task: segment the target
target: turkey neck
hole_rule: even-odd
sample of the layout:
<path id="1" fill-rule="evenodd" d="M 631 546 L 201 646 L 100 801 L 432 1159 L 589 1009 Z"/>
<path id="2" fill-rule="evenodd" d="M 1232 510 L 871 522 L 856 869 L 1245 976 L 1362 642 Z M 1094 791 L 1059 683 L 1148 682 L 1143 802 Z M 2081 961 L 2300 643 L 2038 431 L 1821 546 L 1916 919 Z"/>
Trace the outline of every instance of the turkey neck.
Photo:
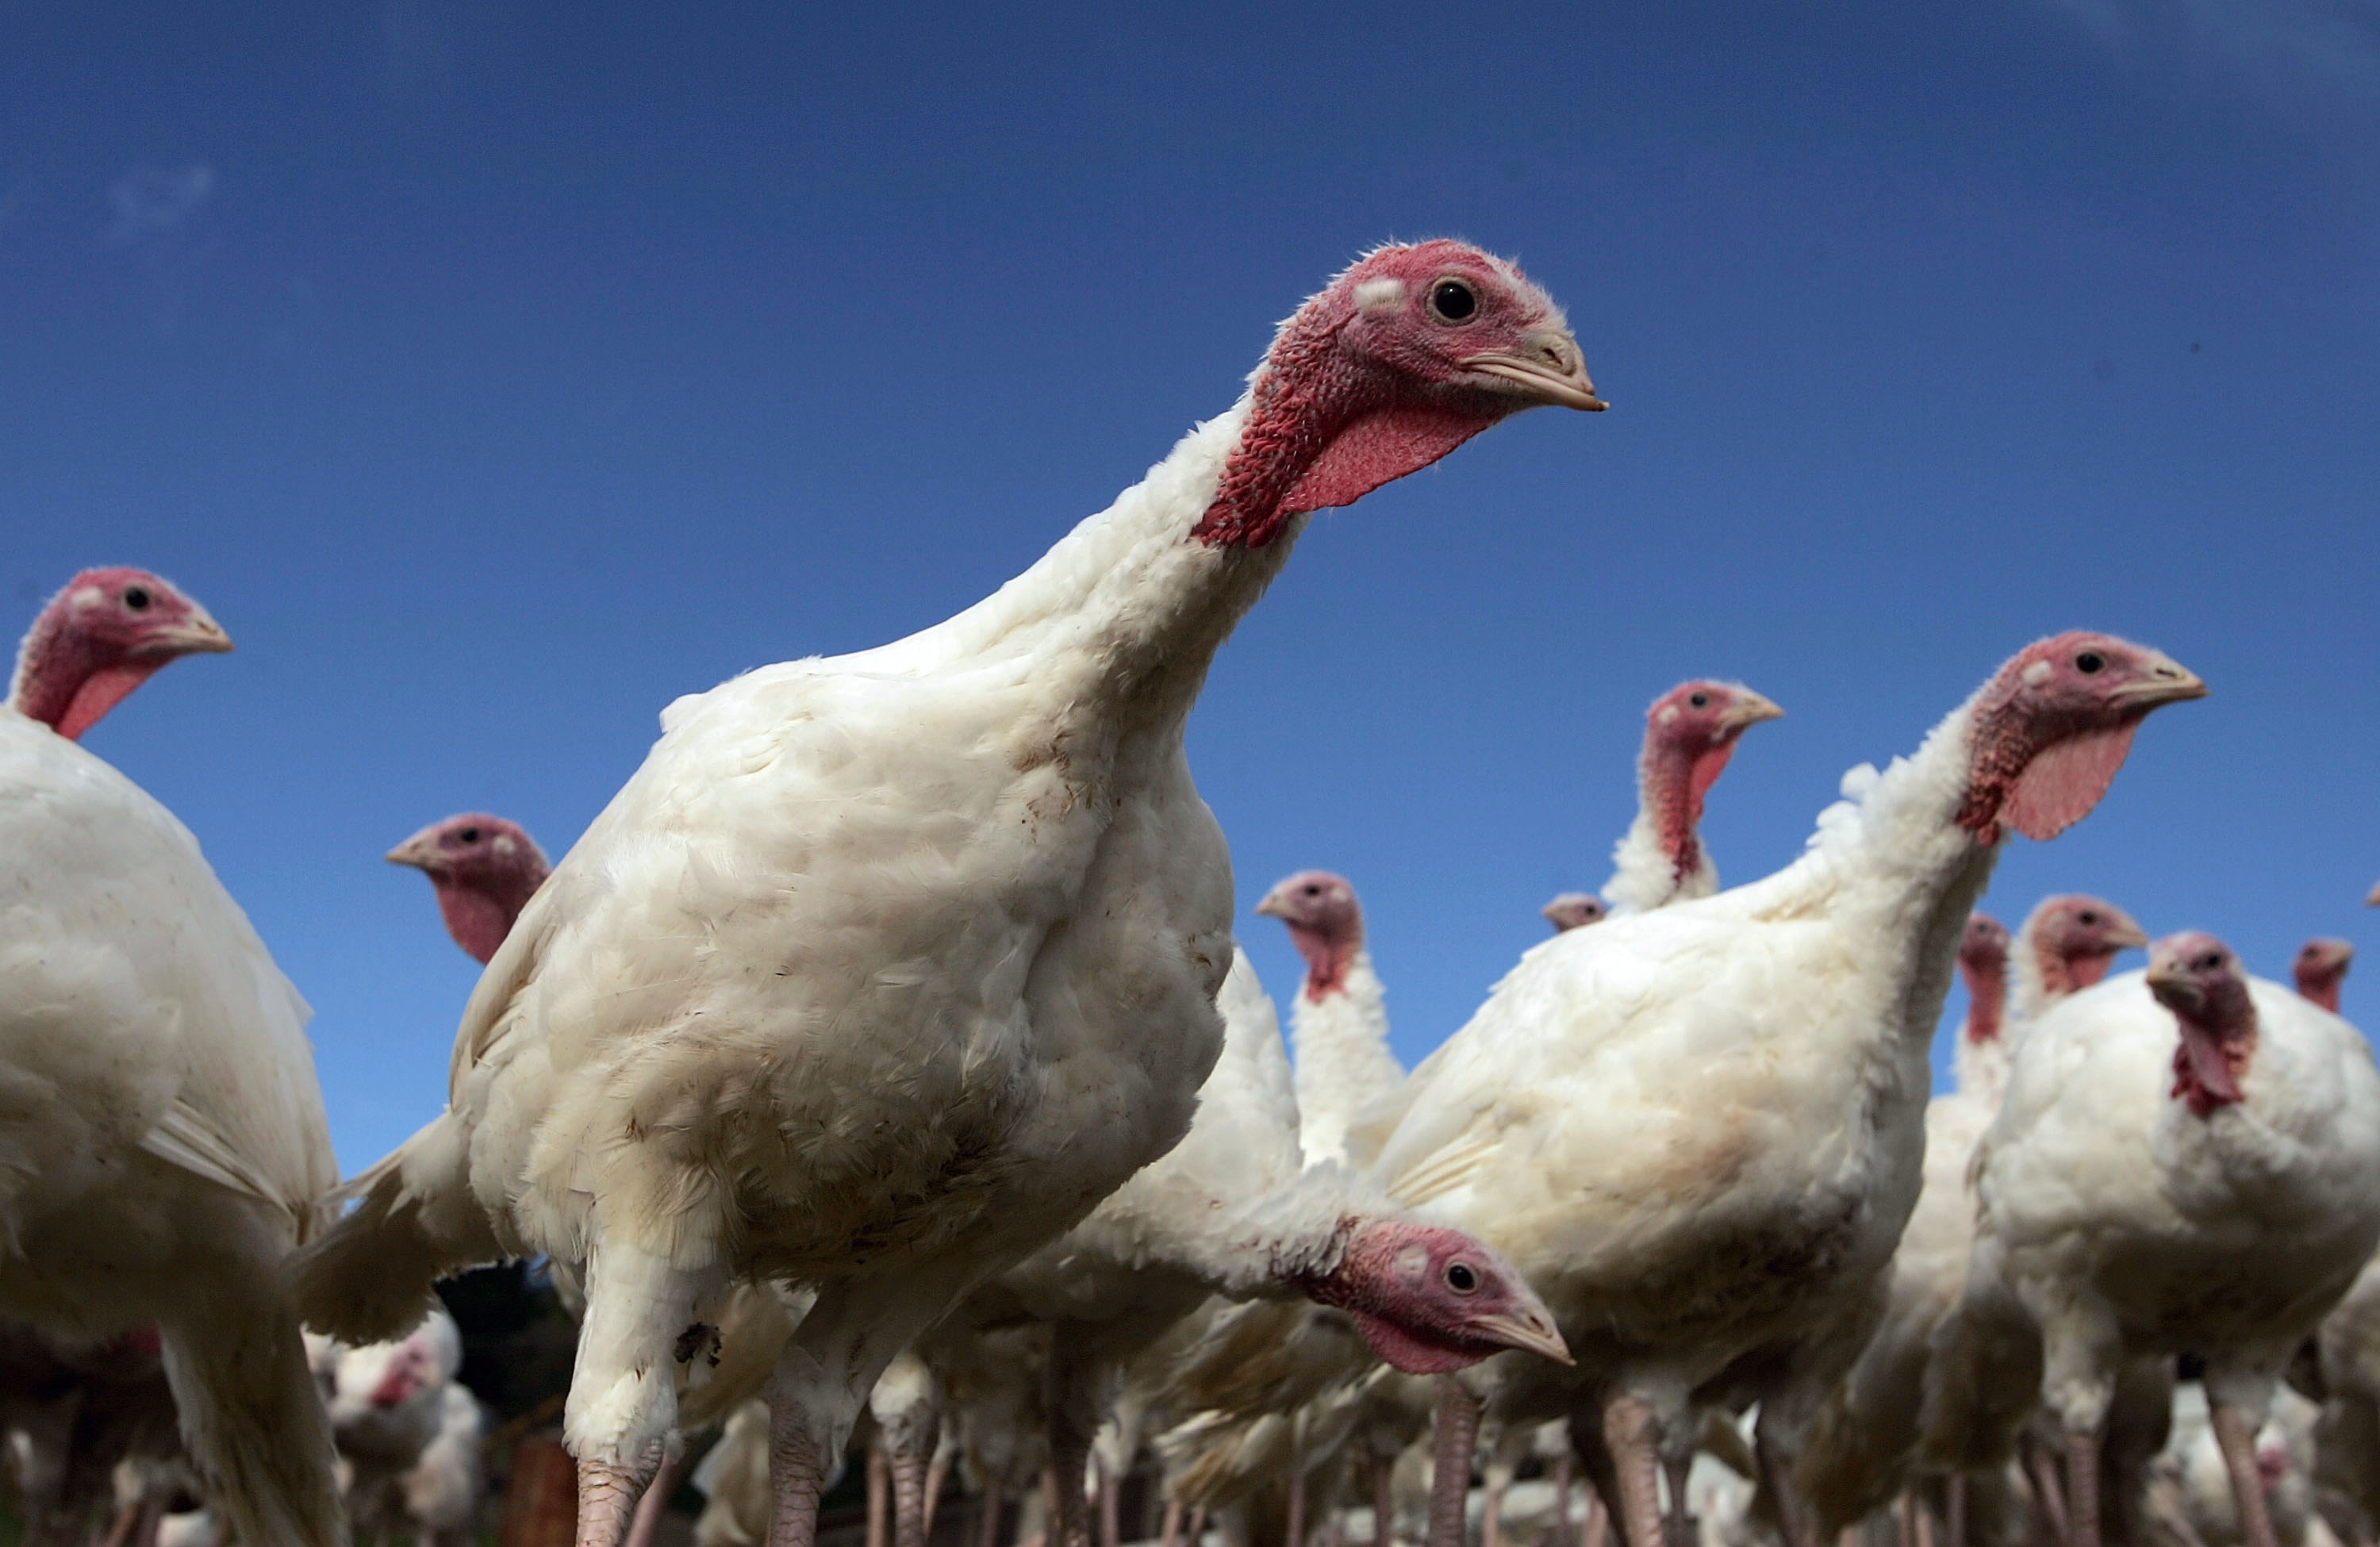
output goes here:
<path id="1" fill-rule="evenodd" d="M 1074 713 L 1089 711 L 1146 726 L 1179 725 L 1195 700 L 1217 650 L 1280 571 L 1306 518 L 1292 514 L 1263 546 L 1201 542 L 1193 532 L 1210 506 L 1250 411 L 1245 396 L 1228 412 L 1191 431 L 1139 483 L 1123 493 L 1108 509 L 1083 521 L 1034 565 L 986 600 L 917 639 L 931 642 L 933 664 L 982 655 L 1013 655 Z"/>
<path id="2" fill-rule="evenodd" d="M 1894 1044 L 1874 1049 L 1875 1054 L 1901 1065 L 1904 1078 L 1917 1078 L 1918 1099 L 1928 1081 L 1909 1072 L 1924 1066 L 1952 977 L 1967 919 L 1989 880 L 2001 846 L 1983 843 L 1956 821 L 1968 798 L 1972 763 L 1973 700 L 1939 723 L 1914 755 L 1894 761 L 1856 805 L 1848 822 L 1828 820 L 1813 852 L 1796 865 L 1806 885 L 1828 898 L 1864 951 L 1855 969 L 1889 987 L 1900 1022 Z"/>

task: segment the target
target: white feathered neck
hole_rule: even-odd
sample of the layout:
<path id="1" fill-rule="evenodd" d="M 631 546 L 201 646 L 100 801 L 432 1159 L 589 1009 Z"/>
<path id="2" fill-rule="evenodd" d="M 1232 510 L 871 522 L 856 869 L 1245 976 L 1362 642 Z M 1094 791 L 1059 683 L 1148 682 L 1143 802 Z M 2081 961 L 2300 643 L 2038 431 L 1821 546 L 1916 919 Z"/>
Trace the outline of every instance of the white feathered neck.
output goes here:
<path id="1" fill-rule="evenodd" d="M 1301 1137 L 1307 1164 L 1347 1161 L 1347 1132 L 1358 1112 L 1402 1083 L 1406 1072 L 1388 1045 L 1389 1027 L 1382 987 L 1366 949 L 1358 949 L 1337 986 L 1318 998 L 1301 991 L 1293 1004 L 1292 1020 L 1295 1087 Z"/>

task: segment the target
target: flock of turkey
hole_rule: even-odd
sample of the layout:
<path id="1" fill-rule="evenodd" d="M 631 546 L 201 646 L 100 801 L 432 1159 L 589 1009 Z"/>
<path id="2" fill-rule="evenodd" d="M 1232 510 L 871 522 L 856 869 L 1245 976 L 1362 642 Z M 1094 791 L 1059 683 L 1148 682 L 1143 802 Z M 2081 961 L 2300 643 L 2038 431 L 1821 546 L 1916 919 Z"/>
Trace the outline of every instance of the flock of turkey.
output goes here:
<path id="1" fill-rule="evenodd" d="M 429 873 L 448 931 L 485 968 L 456 1034 L 446 1111 L 360 1176 L 337 1179 L 298 998 L 180 823 L 76 738 L 175 656 L 230 647 L 203 608 L 152 574 L 107 568 L 78 575 L 34 622 L 0 719 L 0 1397 L 29 1539 L 329 1543 L 359 1530 L 475 1541 L 483 1424 L 433 1282 L 496 1260 L 542 1258 L 580 1321 L 562 1431 L 575 1461 L 577 1547 L 650 1540 L 694 1439 L 710 1432 L 701 1541 L 808 1547 L 856 1430 L 898 1547 L 923 1547 L 954 1467 L 994 1547 L 1012 1500 L 1049 1547 L 1116 1541 L 1122 1478 L 1157 1478 L 1168 1545 L 1219 1529 L 1234 1542 L 1539 1541 L 1815 1545 L 1852 1529 L 1950 1546 L 2372 1542 L 2380 1485 L 2380 1074 L 2337 1005 L 2346 947 L 2316 941 L 2284 991 L 2199 932 L 2150 939 L 2110 902 L 2058 895 L 2010 932 L 1974 909 L 2008 833 L 2051 839 L 2102 798 L 2148 713 L 2205 688 L 2157 651 L 2079 631 L 2025 646 L 1889 768 L 1854 768 L 1794 864 L 1724 892 L 1696 834 L 1704 803 L 1746 731 L 1780 711 L 1742 685 L 1694 680 L 1652 705 L 1639 766 L 1641 803 L 1607 888 L 1548 904 L 1554 929 L 1418 1068 L 1398 1065 L 1354 887 L 1309 871 L 1263 896 L 1306 963 L 1285 1050 L 1273 1007 L 1235 944 L 1230 856 L 1184 761 L 1183 726 L 1216 650 L 1280 567 L 1310 511 L 1349 504 L 1529 406 L 1601 408 L 1560 310 L 1509 262 L 1439 240 L 1368 253 L 1287 321 L 1242 398 L 984 603 L 875 652 L 765 667 L 669 706 L 652 753 L 557 867 L 512 822 L 474 814 L 428 827 L 388 856 Z M 1954 971 L 1969 988 L 1955 1092 L 1931 1100 L 1930 1042 Z"/>

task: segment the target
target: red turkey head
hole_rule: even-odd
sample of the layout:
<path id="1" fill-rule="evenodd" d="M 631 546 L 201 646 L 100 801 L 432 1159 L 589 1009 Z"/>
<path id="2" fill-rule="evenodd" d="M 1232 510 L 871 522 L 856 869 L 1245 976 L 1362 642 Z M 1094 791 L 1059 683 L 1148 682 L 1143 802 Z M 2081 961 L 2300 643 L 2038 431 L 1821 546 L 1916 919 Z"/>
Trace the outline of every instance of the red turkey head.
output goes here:
<path id="1" fill-rule="evenodd" d="M 545 854 L 522 828 L 504 819 L 483 813 L 463 813 L 424 828 L 385 856 L 390 862 L 419 869 L 431 880 L 443 917 L 455 942 L 483 965 L 492 958 L 527 903 L 551 871 Z"/>
<path id="2" fill-rule="evenodd" d="M 1522 1276 L 1497 1254 L 1463 1232 L 1406 1221 L 1378 1221 L 1356 1225 L 1337 1269 L 1299 1284 L 1309 1298 L 1347 1310 L 1374 1351 L 1390 1365 L 1407 1374 L 1438 1374 L 1461 1370 L 1508 1348 L 1532 1352 L 1567 1365 L 1573 1361 L 1550 1313 Z"/>
<path id="3" fill-rule="evenodd" d="M 1559 895 L 1539 910 L 1557 934 L 1599 922 L 1609 916 L 1609 906 L 1597 895 L 1592 893 L 1571 892 Z"/>
<path id="4" fill-rule="evenodd" d="M 1698 868 L 1701 860 L 1697 831 L 1707 792 L 1725 770 L 1741 735 L 1753 725 L 1781 717 L 1784 712 L 1768 699 L 1741 685 L 1697 678 L 1672 688 L 1650 705 L 1640 757 L 1640 797 L 1656 818 L 1662 847 L 1670 859 L 1674 876 L 1682 880 Z"/>
<path id="5" fill-rule="evenodd" d="M 1602 409 L 1560 310 L 1513 265 L 1464 242 L 1436 240 L 1382 247 L 1361 259 L 1287 320 L 1252 380 L 1248 417 L 1195 535 L 1210 545 L 1266 546 L 1295 513 L 1350 504 L 1373 489 L 1428 465 L 1510 414 L 1539 404 Z"/>
<path id="6" fill-rule="evenodd" d="M 2038 841 L 2053 837 L 2090 812 L 2119 769 L 2142 718 L 2161 705 L 2205 696 L 2204 682 L 2161 652 L 2103 634 L 2077 630 L 2039 641 L 2015 655 L 1969 702 L 1970 776 L 1956 821 L 1988 844 L 2007 826 Z"/>
<path id="7" fill-rule="evenodd" d="M 2053 1000 L 2094 985 L 2105 978 L 2116 956 L 2125 949 L 2147 947 L 2148 936 L 2127 912 L 2100 898 L 2084 895 L 2058 895 L 2043 900 L 2028 918 L 2021 935 L 2040 974 L 2046 996 Z"/>
<path id="8" fill-rule="evenodd" d="M 11 707 L 75 740 L 157 670 L 181 655 L 231 651 L 230 638 L 198 603 L 164 579 L 135 567 L 87 569 L 75 577 L 42 610 L 21 645 L 9 699 Z"/>
<path id="9" fill-rule="evenodd" d="M 1980 912 L 1972 914 L 1963 930 L 1957 962 L 1961 978 L 1971 1003 L 1963 1033 L 1970 1041 L 1985 1041 L 1997 1038 L 2002 1031 L 2010 942 L 2008 931 L 1997 919 Z"/>
<path id="10" fill-rule="evenodd" d="M 2348 941 L 2330 938 L 2319 938 L 2307 942 L 2293 960 L 2293 973 L 2296 989 L 2302 997 L 2335 1014 L 2339 1010 L 2343 981 L 2350 969 L 2355 950 Z"/>
<path id="11" fill-rule="evenodd" d="M 2245 1100 L 2239 1082 L 2252 1056 L 2257 1040 L 2257 1021 L 2246 975 L 2234 954 L 2216 938 L 2200 932 L 2186 932 L 2167 937 L 2153 945 L 2146 981 L 2150 993 L 2177 1017 L 2181 1037 L 2174 1057 L 2175 1082 L 2170 1093 L 2184 1100 L 2194 1115 L 2206 1117 L 2223 1105 Z"/>
<path id="12" fill-rule="evenodd" d="M 1362 909 L 1348 881 L 1327 871 L 1310 871 L 1295 873 L 1276 884 L 1256 906 L 1257 914 L 1281 920 L 1308 968 L 1303 993 L 1316 1001 L 1342 988 L 1348 969 L 1364 942 Z"/>

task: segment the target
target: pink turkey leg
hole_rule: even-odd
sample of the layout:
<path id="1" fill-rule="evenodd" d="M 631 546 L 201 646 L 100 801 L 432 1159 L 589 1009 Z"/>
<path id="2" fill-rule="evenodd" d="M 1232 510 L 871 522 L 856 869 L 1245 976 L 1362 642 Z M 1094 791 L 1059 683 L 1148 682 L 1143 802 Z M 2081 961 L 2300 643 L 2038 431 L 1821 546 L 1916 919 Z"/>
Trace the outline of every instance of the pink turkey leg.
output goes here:
<path id="1" fill-rule="evenodd" d="M 866 1464 L 866 1547 L 889 1547 L 890 1463 L 880 1431 L 871 1436 L 868 1446 Z"/>
<path id="2" fill-rule="evenodd" d="M 996 1476 L 987 1480 L 980 1501 L 981 1517 L 978 1527 L 977 1547 L 998 1547 L 1000 1520 L 1003 1504 L 1003 1480 Z"/>
<path id="3" fill-rule="evenodd" d="M 1375 1455 L 1372 1463 L 1372 1484 L 1375 1522 L 1373 1547 L 1394 1547 L 1394 1508 L 1392 1458 Z"/>
<path id="4" fill-rule="evenodd" d="M 1476 1433 L 1481 1412 L 1480 1404 L 1451 1375 L 1438 1376 L 1438 1397 L 1434 1419 L 1434 1465 L 1427 1542 L 1429 1547 L 1464 1547 L 1466 1537 L 1465 1508 Z"/>
<path id="5" fill-rule="evenodd" d="M 1110 1471 L 1103 1459 L 1094 1453 L 1093 1460 L 1099 1500 L 1100 1547 L 1120 1547 L 1120 1481 Z M 920 1541 L 915 1547 L 925 1547 Z"/>
<path id="6" fill-rule="evenodd" d="M 2245 1547 L 2277 1547 L 2254 1450 L 2253 1438 L 2236 1405 L 2210 1403 L 2211 1424 L 2230 1479 Z"/>
<path id="7" fill-rule="evenodd" d="M 922 1510 L 925 1536 L 929 1540 L 949 1469 L 951 1458 L 950 1447 L 939 1444 L 927 1470 Z"/>
<path id="8" fill-rule="evenodd" d="M 893 1539 L 896 1547 L 924 1547 L 929 1527 L 925 1509 L 927 1458 L 906 1445 L 888 1456 L 892 1487 Z"/>
<path id="9" fill-rule="evenodd" d="M 1788 1547 L 1815 1547 L 1805 1511 L 1791 1475 L 1791 1469 L 1778 1453 L 1773 1441 L 1755 1424 L 1755 1451 L 1762 1486 L 1769 1492 L 1777 1509 L 1779 1531 Z"/>
<path id="10" fill-rule="evenodd" d="M 818 1443 L 795 1403 L 771 1403 L 770 1478 L 773 1504 L 766 1547 L 813 1547 L 817 1538 L 819 1500 L 825 1469 Z"/>
<path id="11" fill-rule="evenodd" d="M 1485 1480 L 1481 1540 L 1482 1547 L 1502 1547 L 1501 1514 L 1502 1492 L 1492 1471 Z"/>
<path id="12" fill-rule="evenodd" d="M 669 1498 L 675 1491 L 683 1470 L 682 1455 L 674 1458 L 664 1453 L 652 1480 L 640 1498 L 634 1515 L 625 1547 L 651 1547 L 662 1516 L 666 1511 Z"/>
<path id="13" fill-rule="evenodd" d="M 650 1473 L 650 1468 L 621 1467 L 581 1459 L 577 1465 L 577 1547 L 620 1547 L 633 1521 L 633 1516 Z"/>
<path id="14" fill-rule="evenodd" d="M 1184 1511 L 1183 1505 L 1179 1498 L 1168 1498 L 1165 1503 L 1160 1537 L 1160 1547 L 1180 1547 Z"/>
<path id="15" fill-rule="evenodd" d="M 2051 1536 L 2059 1542 L 2064 1542 L 2070 1534 L 2064 1491 L 2055 1464 L 2045 1451 L 2028 1439 L 2023 1443 L 2027 1474 L 2033 1483 L 2037 1509 L 2046 1523 Z"/>
<path id="16" fill-rule="evenodd" d="M 2067 1497 L 2070 1547 L 2101 1547 L 2098 1475 L 2100 1436 L 2095 1431 L 2067 1433 Z"/>
<path id="17" fill-rule="evenodd" d="M 1954 1471 L 1949 1475 L 1945 1482 L 1946 1547 L 1965 1547 L 1965 1507 L 1966 1478 L 1962 1472 Z"/>
<path id="18" fill-rule="evenodd" d="M 1662 1547 L 1663 1535 L 1659 1497 L 1659 1462 L 1656 1447 L 1657 1421 L 1649 1404 L 1633 1395 L 1620 1392 L 1607 1401 L 1603 1414 L 1604 1436 L 1617 1474 L 1621 1533 L 1626 1547 Z"/>
<path id="19" fill-rule="evenodd" d="M 1608 1547 L 1609 1538 L 1610 1514 L 1598 1491 L 1590 1488 L 1586 1501 L 1586 1517 L 1581 1532 L 1581 1547 Z"/>

